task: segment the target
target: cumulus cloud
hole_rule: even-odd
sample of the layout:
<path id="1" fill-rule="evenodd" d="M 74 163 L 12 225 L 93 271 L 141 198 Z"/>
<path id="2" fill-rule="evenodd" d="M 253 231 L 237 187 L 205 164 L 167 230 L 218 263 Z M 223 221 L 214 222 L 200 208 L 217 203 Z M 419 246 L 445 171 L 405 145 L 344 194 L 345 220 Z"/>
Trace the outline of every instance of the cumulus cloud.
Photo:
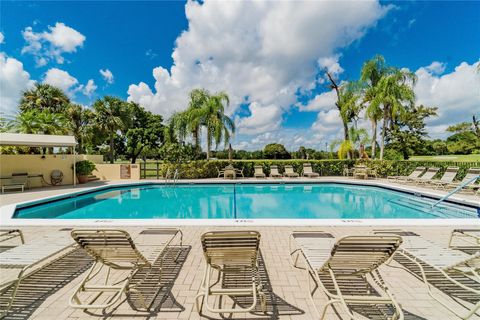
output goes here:
<path id="1" fill-rule="evenodd" d="M 30 79 L 30 74 L 24 70 L 22 62 L 11 57 L 7 57 L 5 53 L 1 52 L 0 53 L 0 114 L 10 116 L 15 112 L 19 102 L 22 92 L 32 87 L 35 82 Z"/>
<path id="2" fill-rule="evenodd" d="M 446 125 L 464 121 L 469 121 L 472 115 L 479 112 L 480 108 L 480 74 L 477 69 L 480 62 L 470 64 L 466 62 L 460 63 L 451 73 L 443 73 L 445 65 L 436 61 L 429 66 L 420 68 L 415 72 L 418 78 L 415 88 L 417 100 L 417 104 L 422 104 L 426 106 L 438 107 L 438 117 L 432 119 L 428 122 L 429 126 L 428 130 L 432 137 L 439 137 L 444 136 Z"/>
<path id="3" fill-rule="evenodd" d="M 89 79 L 86 85 L 85 86 L 84 85 L 83 92 L 86 96 L 91 97 L 97 88 L 97 85 L 95 84 L 93 79 Z"/>
<path id="4" fill-rule="evenodd" d="M 302 111 L 311 111 L 330 110 L 328 109 L 336 108 L 335 104 L 337 100 L 336 91 L 332 90 L 317 95 L 312 99 L 305 105 L 299 105 L 299 109 Z"/>
<path id="5" fill-rule="evenodd" d="M 53 26 L 48 26 L 48 31 L 38 32 L 34 32 L 32 27 L 26 27 L 22 32 L 22 34 L 26 43 L 22 50 L 22 54 L 28 53 L 34 56 L 37 66 L 45 66 L 49 61 L 54 60 L 56 63 L 63 64 L 65 59 L 64 59 L 63 54 L 76 52 L 78 48 L 82 47 L 86 37 L 76 30 L 62 23 L 58 22 Z"/>
<path id="6" fill-rule="evenodd" d="M 95 84 L 93 79 L 88 80 L 86 85 L 81 84 L 78 79 L 71 75 L 66 71 L 56 68 L 50 68 L 45 74 L 43 81 L 43 83 L 46 83 L 61 89 L 71 98 L 73 98 L 77 92 L 82 92 L 86 97 L 91 97 L 97 88 L 96 84 Z"/>
<path id="7" fill-rule="evenodd" d="M 190 0 L 185 6 L 189 29 L 178 36 L 172 56 L 174 63 L 169 70 L 159 66 L 152 71 L 155 84 L 153 89 L 144 82 L 130 85 L 128 90 L 129 100 L 137 102 L 153 111 L 167 116 L 186 107 L 188 92 L 194 88 L 203 87 L 213 92 L 224 90 L 230 95 L 231 105 L 227 112 L 233 115 L 248 98 L 250 115 L 245 118 L 236 117 L 239 133 L 257 134 L 280 128 L 283 113 L 287 112 L 297 101 L 296 93 L 300 90 L 311 89 L 320 64 L 338 73 L 342 71 L 338 61 L 337 50 L 344 47 L 361 38 L 390 8 L 375 1 L 351 2 L 266 2 L 241 1 L 235 2 L 206 1 L 202 4 Z"/>
<path id="8" fill-rule="evenodd" d="M 112 84 L 114 81 L 114 77 L 112 72 L 108 69 L 102 70 L 104 69 L 100 69 L 99 71 L 102 77 L 108 84 Z"/>

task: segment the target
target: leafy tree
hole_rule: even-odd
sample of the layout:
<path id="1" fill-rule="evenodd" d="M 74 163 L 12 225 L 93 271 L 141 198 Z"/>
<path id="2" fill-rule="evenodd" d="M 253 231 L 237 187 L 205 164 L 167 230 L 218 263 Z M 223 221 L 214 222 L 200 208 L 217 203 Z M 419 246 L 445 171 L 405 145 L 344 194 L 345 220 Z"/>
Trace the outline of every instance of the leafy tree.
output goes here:
<path id="1" fill-rule="evenodd" d="M 89 109 L 77 104 L 71 104 L 66 108 L 66 113 L 68 120 L 70 132 L 74 135 L 78 144 L 77 147 L 77 152 L 81 154 L 85 152 L 84 145 L 90 141 L 92 133 L 92 128 L 91 128 L 94 117 L 93 112 Z"/>
<path id="2" fill-rule="evenodd" d="M 56 113 L 64 112 L 70 102 L 69 98 L 65 94 L 61 89 L 55 87 L 48 84 L 36 83 L 34 88 L 24 91 L 21 98 L 19 106 L 20 111 L 22 112 L 30 110 L 40 110 L 38 111 L 47 110 Z"/>
<path id="3" fill-rule="evenodd" d="M 382 108 L 383 121 L 381 137 L 380 154 L 380 160 L 382 160 L 385 148 L 385 143 L 387 130 L 395 119 L 405 113 L 405 108 L 409 106 L 412 107 L 415 102 L 415 95 L 413 90 L 413 86 L 416 80 L 415 74 L 407 70 L 394 69 L 392 72 L 380 79 L 373 93 L 373 98 L 370 103 L 372 108 Z"/>
<path id="4" fill-rule="evenodd" d="M 110 163 L 114 163 L 115 155 L 115 136 L 118 131 L 128 127 L 129 119 L 129 109 L 127 103 L 118 98 L 110 96 L 105 96 L 105 97 L 96 101 L 93 105 L 93 109 L 95 114 L 94 121 L 95 125 L 109 136 L 109 142 L 110 150 L 109 155 Z"/>
<path id="5" fill-rule="evenodd" d="M 425 119 L 432 116 L 437 116 L 436 112 L 437 108 L 420 105 L 415 107 L 407 107 L 402 115 L 393 120 L 391 128 L 387 132 L 386 139 L 389 144 L 389 148 L 396 150 L 403 156 L 403 159 L 408 160 L 411 154 L 414 154 L 417 149 L 424 144 L 424 139 L 422 139 L 428 135 L 425 129 Z"/>
<path id="6" fill-rule="evenodd" d="M 453 125 L 449 126 L 446 130 L 446 131 L 454 133 L 463 133 L 472 131 L 472 124 L 468 122 L 463 122 Z"/>
<path id="7" fill-rule="evenodd" d="M 126 146 L 126 156 L 131 159 L 131 163 L 135 163 L 139 155 L 146 149 L 154 149 L 159 147 L 163 142 L 164 127 L 162 123 L 163 119 L 160 115 L 156 115 L 146 110 L 137 104 L 135 103 L 130 103 L 131 125 L 125 132 Z"/>
<path id="8" fill-rule="evenodd" d="M 263 154 L 267 159 L 289 159 L 290 155 L 286 149 L 282 144 L 274 143 L 270 143 L 272 144 L 268 144 L 264 147 Z"/>

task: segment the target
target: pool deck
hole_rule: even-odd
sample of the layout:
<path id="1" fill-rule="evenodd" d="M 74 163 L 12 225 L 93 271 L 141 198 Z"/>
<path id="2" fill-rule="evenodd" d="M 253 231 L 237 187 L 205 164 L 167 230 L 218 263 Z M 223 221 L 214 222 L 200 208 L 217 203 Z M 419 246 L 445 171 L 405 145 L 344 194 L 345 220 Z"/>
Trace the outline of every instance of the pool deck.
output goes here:
<path id="1" fill-rule="evenodd" d="M 70 296 L 83 278 L 92 261 L 83 251 L 79 250 L 61 259 L 58 275 L 51 280 L 47 275 L 43 279 L 41 273 L 24 281 L 19 290 L 18 301 L 12 313 L 4 319 L 32 319 L 36 320 L 59 319 L 222 319 L 219 315 L 206 312 L 201 316 L 196 312 L 194 304 L 203 276 L 203 255 L 200 241 L 200 237 L 203 232 L 215 230 L 227 230 L 252 229 L 261 232 L 261 276 L 267 295 L 268 311 L 266 315 L 258 312 L 234 314 L 230 319 L 284 319 L 299 320 L 318 319 L 308 297 L 307 282 L 304 271 L 295 268 L 290 264 L 288 244 L 290 233 L 295 230 L 312 230 L 329 232 L 336 237 L 348 235 L 369 233 L 373 227 L 355 226 L 324 226 L 320 227 L 304 226 L 300 227 L 272 226 L 227 227 L 223 226 L 181 226 L 184 236 L 183 246 L 174 248 L 180 255 L 177 263 L 169 262 L 166 271 L 167 275 L 162 282 L 162 288 L 154 299 L 155 312 L 144 312 L 132 308 L 136 302 L 134 298 L 123 299 L 117 306 L 104 312 L 97 310 L 83 311 L 70 308 L 68 302 Z M 422 282 L 403 269 L 382 266 L 380 270 L 388 286 L 401 304 L 405 314 L 405 319 L 442 319 L 446 320 L 459 318 L 429 296 Z M 130 182 L 111 181 L 91 183 L 74 188 L 66 187 L 27 190 L 26 192 L 0 195 L 0 205 L 9 205 L 105 185 Z M 441 245 L 447 246 L 451 230 L 462 226 L 410 226 L 403 228 L 414 232 Z M 48 233 L 64 233 L 65 237 L 70 237 L 70 227 L 46 226 L 21 226 L 27 243 L 34 242 L 36 238 Z M 137 242 L 153 241 L 150 235 L 141 235 L 141 231 L 148 228 L 144 226 L 123 226 Z M 319 179 L 284 179 L 285 182 L 324 181 L 352 182 L 359 181 L 346 178 L 321 178 Z M 359 311 L 365 319 L 380 319 L 377 309 L 367 307 Z M 326 319 L 347 319 L 346 315 L 337 307 L 336 312 L 329 308 Z M 456 199 L 463 202 L 480 205 L 478 196 L 458 195 Z M 434 291 L 445 297 L 448 304 L 460 312 L 464 310 L 445 293 L 435 288 Z M 408 186 L 409 190 L 440 195 L 446 194 L 446 192 Z M 319 291 L 316 295 L 316 306 L 323 306 L 327 301 L 326 297 Z M 372 180 L 378 183 L 404 188 L 404 186 L 392 184 L 383 180 Z M 2 246 L 18 244 L 18 238 L 0 244 Z M 218 179 L 206 179 L 201 182 L 225 182 Z M 468 220 L 463 227 L 472 228 L 472 220 Z M 235 182 L 252 181 L 259 182 L 264 180 L 243 179 Z M 393 262 L 393 266 L 399 266 L 398 262 Z M 227 313 L 223 319 L 230 318 Z M 151 227 L 162 227 L 160 224 Z M 474 316 L 470 319 L 480 319 Z"/>
<path id="2" fill-rule="evenodd" d="M 167 275 L 162 283 L 164 286 L 154 301 L 156 311 L 144 312 L 132 309 L 135 304 L 135 298 L 124 299 L 114 308 L 104 313 L 98 310 L 83 311 L 73 309 L 68 306 L 69 298 L 82 279 L 92 260 L 81 251 L 75 253 L 61 261 L 62 268 L 58 275 L 51 280 L 47 275 L 43 280 L 40 275 L 24 281 L 19 290 L 19 301 L 8 319 L 32 319 L 36 320 L 59 319 L 222 319 L 218 315 L 207 312 L 201 317 L 196 311 L 194 304 L 202 279 L 204 260 L 201 247 L 200 237 L 203 232 L 219 229 L 214 227 L 182 227 L 184 238 L 183 246 L 177 248 L 181 254 L 177 263 L 168 263 Z M 289 235 L 295 229 L 287 227 L 255 227 L 261 234 L 261 275 L 267 295 L 268 312 L 265 316 L 259 312 L 234 314 L 233 319 L 280 319 L 303 320 L 316 319 L 316 315 L 308 297 L 307 282 L 304 271 L 295 268 L 290 264 L 288 247 Z M 380 270 L 388 286 L 401 304 L 407 319 L 459 319 L 455 316 L 428 295 L 422 282 L 403 269 L 382 266 Z M 446 245 L 451 228 L 445 227 L 412 227 L 407 230 L 413 231 L 440 244 Z M 344 235 L 366 234 L 371 229 L 358 227 L 334 227 L 320 228 L 305 227 L 301 230 L 322 230 L 330 233 L 337 237 Z M 24 227 L 24 231 L 27 243 L 46 233 L 64 233 L 66 238 L 70 236 L 69 230 L 49 227 Z M 148 235 L 138 234 L 145 228 L 127 227 L 128 231 L 136 241 L 143 242 Z M 366 307 L 360 312 L 367 319 L 376 319 L 375 314 L 376 310 Z M 433 289 L 446 299 L 453 308 L 462 312 L 462 308 L 441 291 Z M 328 302 L 323 293 L 317 292 L 316 302 L 319 307 Z M 327 319 L 341 319 L 330 308 Z M 346 315 L 337 309 L 344 320 Z M 400 266 L 395 261 L 392 266 Z M 222 226 L 222 230 L 229 229 Z"/>

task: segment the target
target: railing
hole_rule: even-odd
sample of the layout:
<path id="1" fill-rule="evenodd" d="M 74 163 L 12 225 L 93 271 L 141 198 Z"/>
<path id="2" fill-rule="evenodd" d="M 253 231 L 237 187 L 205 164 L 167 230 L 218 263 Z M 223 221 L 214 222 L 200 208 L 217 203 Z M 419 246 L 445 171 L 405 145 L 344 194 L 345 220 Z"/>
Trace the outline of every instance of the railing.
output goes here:
<path id="1" fill-rule="evenodd" d="M 436 206 L 445 200 L 449 198 L 449 197 L 465 187 L 467 185 L 475 181 L 480 178 L 480 175 L 472 178 L 461 184 L 456 188 L 443 197 L 439 199 L 439 200 L 432 204 L 431 208 L 433 209 Z"/>

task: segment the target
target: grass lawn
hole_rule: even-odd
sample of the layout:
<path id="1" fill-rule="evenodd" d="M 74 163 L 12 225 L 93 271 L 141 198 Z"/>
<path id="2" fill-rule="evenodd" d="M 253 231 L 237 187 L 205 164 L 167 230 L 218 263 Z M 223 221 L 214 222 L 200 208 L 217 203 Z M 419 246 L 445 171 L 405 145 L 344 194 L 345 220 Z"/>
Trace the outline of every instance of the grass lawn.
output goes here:
<path id="1" fill-rule="evenodd" d="M 449 161 L 470 162 L 480 162 L 480 154 L 473 154 L 469 155 L 451 155 L 429 156 L 413 156 L 408 160 L 415 161 Z"/>

